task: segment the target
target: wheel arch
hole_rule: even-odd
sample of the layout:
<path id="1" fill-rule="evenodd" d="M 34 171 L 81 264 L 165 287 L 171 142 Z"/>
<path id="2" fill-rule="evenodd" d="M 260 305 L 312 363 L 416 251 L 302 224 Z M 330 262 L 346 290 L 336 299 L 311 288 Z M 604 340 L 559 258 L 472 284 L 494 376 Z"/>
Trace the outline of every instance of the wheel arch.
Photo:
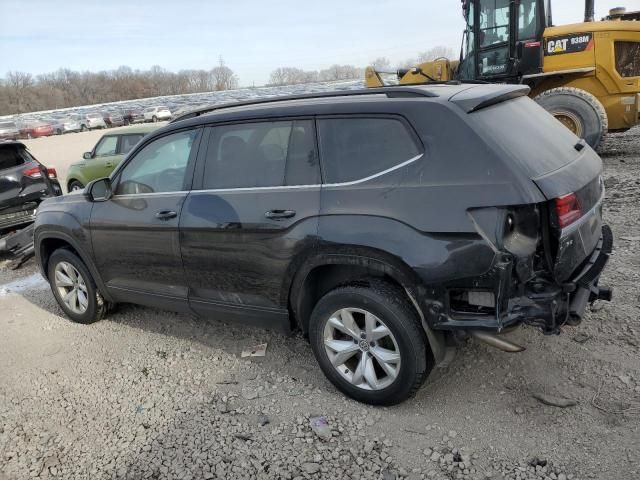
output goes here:
<path id="1" fill-rule="evenodd" d="M 106 300 L 111 302 L 113 298 L 109 295 L 101 277 L 90 256 L 73 237 L 62 231 L 45 232 L 45 234 L 36 234 L 35 251 L 38 264 L 41 270 L 42 275 L 47 279 L 48 266 L 49 260 L 53 252 L 61 248 L 66 248 L 70 250 L 82 260 L 91 274 L 101 294 Z"/>
<path id="2" fill-rule="evenodd" d="M 348 247 L 343 251 L 337 250 L 317 253 L 306 259 L 303 266 L 297 270 L 286 290 L 292 323 L 307 334 L 309 317 L 318 300 L 329 291 L 341 285 L 350 284 L 366 284 L 374 279 L 388 282 L 401 290 L 420 318 L 436 362 L 439 363 L 445 358 L 446 342 L 443 334 L 432 330 L 426 322 L 424 313 L 420 306 L 420 300 L 425 293 L 422 283 L 416 273 L 400 259 L 388 253 L 365 247 Z"/>

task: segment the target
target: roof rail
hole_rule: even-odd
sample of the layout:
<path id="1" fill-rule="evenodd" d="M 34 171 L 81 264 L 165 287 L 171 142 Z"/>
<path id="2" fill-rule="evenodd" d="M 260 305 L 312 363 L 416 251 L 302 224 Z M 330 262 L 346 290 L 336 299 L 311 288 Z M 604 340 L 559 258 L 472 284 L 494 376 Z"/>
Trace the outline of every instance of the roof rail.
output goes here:
<path id="1" fill-rule="evenodd" d="M 437 97 L 438 95 L 430 91 L 418 88 L 391 86 L 352 90 L 322 92 L 305 94 L 276 96 L 236 102 L 231 102 L 199 108 L 186 113 L 170 121 L 170 123 L 197 117 L 215 111 L 227 108 L 283 102 L 281 101 L 316 99 L 338 97 L 363 96 L 367 95 L 384 94 L 389 98 L 410 97 Z"/>

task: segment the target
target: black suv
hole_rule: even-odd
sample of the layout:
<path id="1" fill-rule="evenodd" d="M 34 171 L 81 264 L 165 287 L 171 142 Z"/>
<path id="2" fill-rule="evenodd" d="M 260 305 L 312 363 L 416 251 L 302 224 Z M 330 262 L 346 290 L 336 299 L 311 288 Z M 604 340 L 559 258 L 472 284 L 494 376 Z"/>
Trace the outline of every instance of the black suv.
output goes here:
<path id="1" fill-rule="evenodd" d="M 16 229 L 35 221 L 37 207 L 45 198 L 62 194 L 55 168 L 47 168 L 35 159 L 24 144 L 18 141 L 0 141 L 0 237 L 5 233 Z"/>
<path id="2" fill-rule="evenodd" d="M 261 100 L 198 110 L 183 116 L 143 139 L 110 177 L 91 183 L 83 193 L 45 201 L 37 215 L 35 241 L 40 266 L 64 312 L 74 321 L 88 323 L 104 317 L 109 303 L 130 302 L 286 330 L 297 328 L 308 335 L 321 369 L 340 390 L 361 401 L 374 404 L 395 404 L 414 393 L 457 340 L 471 335 L 506 351 L 522 349 L 497 334 L 525 322 L 556 334 L 565 323 L 578 323 L 588 302 L 609 297 L 610 290 L 596 286 L 611 249 L 611 232 L 602 222 L 601 205 L 604 194 L 599 156 L 528 97 L 528 87 L 460 84 L 442 84 L 419 87 L 395 87 Z"/>

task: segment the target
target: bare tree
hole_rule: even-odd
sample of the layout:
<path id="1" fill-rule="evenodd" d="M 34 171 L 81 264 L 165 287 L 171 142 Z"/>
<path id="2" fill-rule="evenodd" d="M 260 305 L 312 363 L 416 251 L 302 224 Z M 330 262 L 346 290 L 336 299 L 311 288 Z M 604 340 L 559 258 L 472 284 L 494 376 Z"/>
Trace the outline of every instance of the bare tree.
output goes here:
<path id="1" fill-rule="evenodd" d="M 378 57 L 370 63 L 373 68 L 377 71 L 386 71 L 390 70 L 391 66 L 391 63 L 389 59 L 385 57 Z"/>
<path id="2" fill-rule="evenodd" d="M 141 98 L 152 96 L 202 92 L 235 88 L 239 85 L 236 75 L 221 59 L 220 64 L 211 70 L 185 70 L 177 73 L 171 72 L 157 65 L 146 71 L 134 70 L 124 65 L 113 71 L 90 72 L 77 72 L 67 69 L 61 69 L 55 72 L 39 75 L 35 78 L 30 74 L 22 72 L 9 72 L 4 79 L 0 78 L 0 115 L 83 105 Z"/>
<path id="3" fill-rule="evenodd" d="M 219 60 L 219 65 L 213 68 L 211 72 L 213 83 L 214 90 L 227 90 L 237 88 L 238 84 L 238 80 L 236 76 L 232 70 L 224 64 L 224 60 L 221 56 Z"/>
<path id="4" fill-rule="evenodd" d="M 440 45 L 433 47 L 428 50 L 419 53 L 417 57 L 418 63 L 422 63 L 434 61 L 434 60 L 443 58 L 448 59 L 454 59 L 456 55 L 452 48 Z"/>

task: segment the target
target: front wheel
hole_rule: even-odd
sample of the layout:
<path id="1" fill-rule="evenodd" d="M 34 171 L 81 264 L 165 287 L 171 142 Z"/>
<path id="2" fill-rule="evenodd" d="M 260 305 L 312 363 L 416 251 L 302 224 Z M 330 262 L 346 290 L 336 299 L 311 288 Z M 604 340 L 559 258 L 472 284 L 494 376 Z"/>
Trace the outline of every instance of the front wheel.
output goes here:
<path id="1" fill-rule="evenodd" d="M 82 260 L 75 253 L 63 248 L 57 250 L 51 255 L 48 265 L 48 278 L 53 293 L 58 303 L 67 316 L 74 322 L 86 324 L 92 323 L 103 318 L 107 310 L 107 304 L 98 290 L 90 273 Z"/>
<path id="2" fill-rule="evenodd" d="M 81 125 L 81 127 L 80 131 L 83 132 L 87 131 L 87 129 L 86 125 L 82 124 L 84 125 Z"/>
<path id="3" fill-rule="evenodd" d="M 597 98 L 588 92 L 577 88 L 569 87 L 561 87 L 548 90 L 542 93 L 535 98 L 537 102 L 577 136 L 584 139 L 594 149 L 598 148 L 608 130 L 608 118 L 603 105 Z"/>
<path id="4" fill-rule="evenodd" d="M 399 403 L 414 395 L 427 377 L 434 364 L 426 336 L 415 311 L 401 290 L 389 284 L 375 281 L 369 287 L 357 286 L 344 286 L 331 291 L 318 302 L 311 315 L 309 333 L 311 345 L 317 360 L 325 375 L 340 391 L 361 402 L 376 405 L 390 405 Z"/>
<path id="5" fill-rule="evenodd" d="M 152 118 L 152 122 L 157 123 L 158 121 L 157 115 L 156 117 L 155 114 Z"/>

